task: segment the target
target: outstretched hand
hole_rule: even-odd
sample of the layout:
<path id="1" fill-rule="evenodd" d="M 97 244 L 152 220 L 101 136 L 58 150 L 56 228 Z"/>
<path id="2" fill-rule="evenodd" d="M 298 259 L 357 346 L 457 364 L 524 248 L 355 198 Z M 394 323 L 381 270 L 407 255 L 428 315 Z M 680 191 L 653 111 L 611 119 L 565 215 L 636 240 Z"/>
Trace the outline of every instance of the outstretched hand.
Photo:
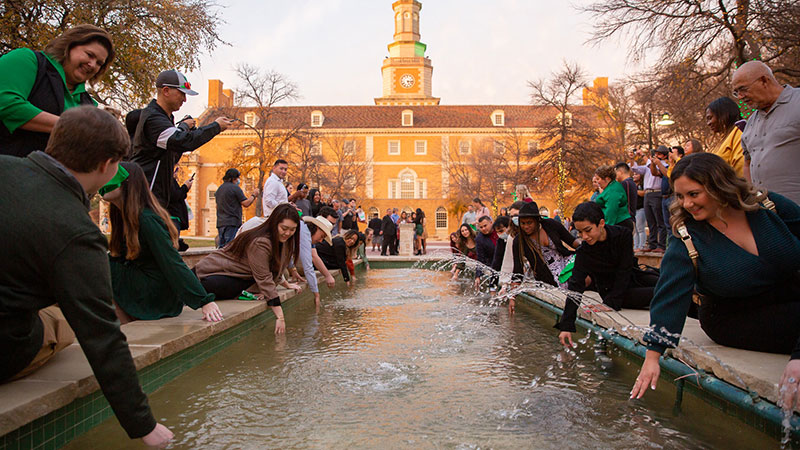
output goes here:
<path id="1" fill-rule="evenodd" d="M 217 322 L 223 320 L 223 316 L 218 306 L 215 302 L 210 302 L 202 307 L 203 319 L 212 322 Z"/>
<path id="2" fill-rule="evenodd" d="M 573 348 L 575 345 L 572 339 L 572 333 L 567 331 L 561 331 L 558 336 L 560 343 L 564 346 L 568 348 Z"/>
<path id="3" fill-rule="evenodd" d="M 154 429 L 148 434 L 141 439 L 147 445 L 151 447 L 163 448 L 167 446 L 174 436 L 174 435 L 168 428 L 158 422 Z"/>
<path id="4" fill-rule="evenodd" d="M 779 406 L 786 410 L 792 410 L 800 401 L 800 359 L 790 360 L 786 366 L 779 384 L 779 396 L 780 402 Z"/>
<path id="5" fill-rule="evenodd" d="M 660 353 L 652 350 L 647 350 L 645 360 L 633 387 L 630 398 L 633 399 L 640 399 L 646 392 L 648 388 L 655 390 L 660 373 L 660 367 L 659 363 Z"/>

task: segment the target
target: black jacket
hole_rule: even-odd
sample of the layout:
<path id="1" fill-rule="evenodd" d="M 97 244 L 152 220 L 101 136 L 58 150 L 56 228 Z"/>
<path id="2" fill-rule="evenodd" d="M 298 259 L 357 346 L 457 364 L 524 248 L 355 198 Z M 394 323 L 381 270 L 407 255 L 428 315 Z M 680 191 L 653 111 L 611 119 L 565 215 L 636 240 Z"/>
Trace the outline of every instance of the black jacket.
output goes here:
<path id="1" fill-rule="evenodd" d="M 318 255 L 325 265 L 330 270 L 338 269 L 341 271 L 344 281 L 346 282 L 350 281 L 350 277 L 349 270 L 346 264 L 347 252 L 347 246 L 342 237 L 336 237 L 332 239 L 333 245 L 328 244 L 327 241 L 323 241 L 315 245 Z"/>
<path id="2" fill-rule="evenodd" d="M 395 236 L 397 232 L 397 225 L 393 221 L 389 215 L 383 216 L 381 227 L 382 234 L 385 238 L 388 236 Z"/>
<path id="3" fill-rule="evenodd" d="M 382 227 L 382 220 L 376 217 L 369 221 L 368 227 L 373 230 L 375 235 L 379 235 Z"/>
<path id="4" fill-rule="evenodd" d="M 514 238 L 513 245 L 514 267 L 513 272 L 515 281 L 521 281 L 524 270 L 523 254 L 520 250 L 524 251 L 524 255 L 534 269 L 534 276 L 536 280 L 556 286 L 557 284 L 555 280 L 558 274 L 552 274 L 544 261 L 522 242 L 521 233 Z M 574 244 L 576 238 L 566 230 L 566 228 L 559 222 L 553 219 L 542 218 L 540 221 L 541 226 L 556 249 L 563 256 L 568 256 L 575 253 L 564 246 L 564 242 L 570 244 Z"/>
<path id="5" fill-rule="evenodd" d="M 152 192 L 165 208 L 169 208 L 171 193 L 170 187 L 174 167 L 184 152 L 190 152 L 200 147 L 209 141 L 221 131 L 217 122 L 192 130 L 183 122 L 175 126 L 173 116 L 168 114 L 157 104 L 156 100 L 152 100 L 142 111 L 137 127 L 133 142 L 133 152 L 130 160 L 141 166 L 149 183 L 153 184 Z"/>
<path id="6" fill-rule="evenodd" d="M 187 230 L 189 227 L 188 210 L 185 200 L 187 196 L 189 189 L 185 184 L 180 186 L 173 176 L 170 186 L 170 203 L 168 206 L 168 212 L 171 217 L 177 218 L 180 222 L 179 230 Z"/>
<path id="7" fill-rule="evenodd" d="M 41 51 L 35 51 L 38 64 L 36 78 L 31 91 L 27 99 L 30 103 L 43 111 L 59 116 L 63 113 L 65 103 L 64 82 L 58 71 L 47 59 Z M 33 151 L 38 150 L 45 151 L 50 133 L 29 131 L 18 128 L 14 133 L 10 133 L 6 126 L 0 123 L 0 154 L 24 157 Z M 82 93 L 81 98 L 81 105 L 95 105 L 88 93 Z"/>
<path id="8" fill-rule="evenodd" d="M 581 294 L 586 291 L 585 280 L 586 276 L 590 276 L 597 291 L 603 299 L 603 303 L 617 311 L 622 308 L 624 294 L 629 288 L 633 275 L 634 261 L 632 235 L 629 229 L 623 227 L 606 225 L 607 237 L 605 241 L 589 245 L 583 242 L 577 250 L 572 275 L 568 283 L 568 289 Z M 575 323 L 580 296 L 571 295 L 565 306 L 563 315 L 556 327 L 563 331 L 575 331 Z"/>

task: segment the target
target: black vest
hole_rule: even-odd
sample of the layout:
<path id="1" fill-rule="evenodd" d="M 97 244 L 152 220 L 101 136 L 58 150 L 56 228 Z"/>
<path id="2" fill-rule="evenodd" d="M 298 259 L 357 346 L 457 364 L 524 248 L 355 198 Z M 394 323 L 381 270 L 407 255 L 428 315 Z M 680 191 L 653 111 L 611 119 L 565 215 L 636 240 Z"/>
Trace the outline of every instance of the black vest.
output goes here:
<path id="1" fill-rule="evenodd" d="M 64 83 L 56 68 L 50 63 L 42 52 L 36 51 L 38 65 L 36 78 L 30 94 L 27 99 L 32 105 L 46 112 L 59 116 L 64 112 Z M 45 150 L 50 134 L 43 132 L 34 132 L 19 128 L 13 133 L 9 132 L 8 128 L 0 122 L 0 154 L 24 157 L 36 150 Z M 95 105 L 88 93 L 84 92 L 81 96 L 81 105 Z"/>

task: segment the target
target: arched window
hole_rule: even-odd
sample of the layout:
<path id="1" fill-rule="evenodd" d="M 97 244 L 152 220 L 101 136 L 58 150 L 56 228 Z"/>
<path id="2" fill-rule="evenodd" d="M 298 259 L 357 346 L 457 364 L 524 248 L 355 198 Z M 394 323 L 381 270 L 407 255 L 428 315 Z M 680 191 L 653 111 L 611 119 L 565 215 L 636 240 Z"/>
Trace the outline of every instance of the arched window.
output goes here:
<path id="1" fill-rule="evenodd" d="M 435 214 L 435 227 L 445 229 L 448 227 L 448 218 L 447 211 L 442 205 L 436 209 Z"/>
<path id="2" fill-rule="evenodd" d="M 369 208 L 369 215 L 368 219 L 370 219 L 376 216 L 380 217 L 380 213 L 378 209 L 378 208 L 374 206 Z"/>
<path id="3" fill-rule="evenodd" d="M 418 178 L 417 173 L 408 167 L 399 173 L 397 178 L 389 179 L 388 182 L 389 187 L 388 198 L 393 199 L 422 199 L 427 198 L 427 179 Z"/>

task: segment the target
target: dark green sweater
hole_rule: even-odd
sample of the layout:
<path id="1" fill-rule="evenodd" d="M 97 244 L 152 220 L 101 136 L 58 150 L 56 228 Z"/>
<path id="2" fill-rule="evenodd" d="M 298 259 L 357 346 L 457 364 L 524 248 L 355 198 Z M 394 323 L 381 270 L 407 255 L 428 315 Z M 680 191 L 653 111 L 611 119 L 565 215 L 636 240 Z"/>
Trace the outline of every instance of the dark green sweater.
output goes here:
<path id="1" fill-rule="evenodd" d="M 685 223 L 699 254 L 697 276 L 683 240 L 672 237 L 660 267 L 661 272 L 650 307 L 651 325 L 653 331 L 644 336 L 649 349 L 663 353 L 666 348 L 676 346 L 690 306 L 695 285 L 700 294 L 712 296 L 718 301 L 726 299 L 743 299 L 758 296 L 771 296 L 777 286 L 790 280 L 800 268 L 800 207 L 790 200 L 776 193 L 769 193 L 769 197 L 776 205 L 777 214 L 764 209 L 746 213 L 760 256 L 750 254 L 704 221 L 698 222 L 690 218 Z M 793 358 L 800 358 L 799 346 L 793 353 Z M 663 335 L 662 326 L 673 336 Z"/>
<path id="2" fill-rule="evenodd" d="M 198 279 L 185 264 L 178 252 L 172 245 L 167 227 L 159 216 L 149 208 L 144 208 L 139 216 L 139 236 L 140 252 L 135 260 L 127 260 L 123 257 L 110 257 L 110 264 L 114 299 L 124 311 L 136 318 L 146 320 L 178 316 L 183 310 L 184 303 L 195 310 L 213 301 L 215 296 L 206 292 Z"/>
<path id="3" fill-rule="evenodd" d="M 39 310 L 57 303 L 74 331 L 104 394 L 121 424 L 131 438 L 141 437 L 152 431 L 156 424 L 138 380 L 136 371 L 126 340 L 113 309 L 106 240 L 87 214 L 89 203 L 86 193 L 76 179 L 52 158 L 41 152 L 33 152 L 26 158 L 0 156 L 0 210 L 4 212 L 0 227 L 0 314 L 0 380 L 6 380 L 27 366 L 41 347 L 43 339 L 43 326 L 38 317 Z"/>

